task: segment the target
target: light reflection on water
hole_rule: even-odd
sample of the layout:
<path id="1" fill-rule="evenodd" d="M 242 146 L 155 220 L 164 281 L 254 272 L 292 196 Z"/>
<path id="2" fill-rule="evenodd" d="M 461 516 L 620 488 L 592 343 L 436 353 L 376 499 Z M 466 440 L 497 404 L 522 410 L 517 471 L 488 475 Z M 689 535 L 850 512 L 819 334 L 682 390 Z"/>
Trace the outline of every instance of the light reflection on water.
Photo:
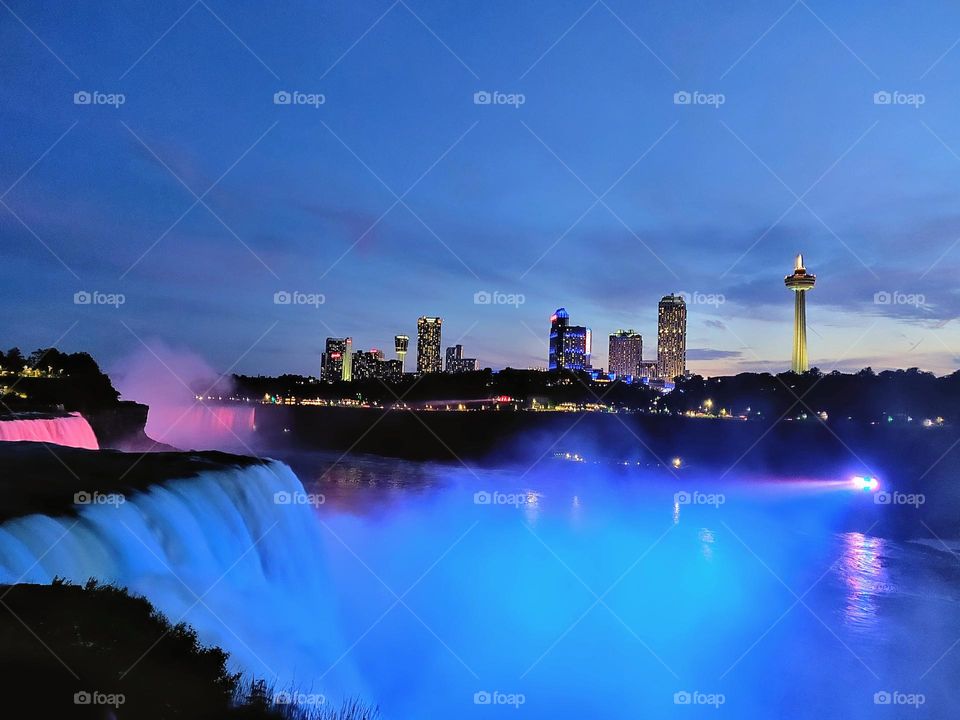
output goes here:
<path id="1" fill-rule="evenodd" d="M 639 471 L 629 474 L 553 466 L 528 474 L 351 458 L 338 467 L 314 458 L 295 467 L 310 489 L 328 496 L 320 516 L 352 552 L 333 541 L 327 549 L 334 575 L 331 583 L 345 608 L 342 631 L 349 644 L 344 649 L 370 680 L 370 692 L 392 718 L 578 717 L 843 718 L 850 720 L 879 716 L 873 693 L 889 690 L 926 693 L 925 706 L 908 710 L 911 718 L 953 718 L 952 681 L 960 671 L 960 657 L 947 652 L 960 634 L 957 563 L 951 556 L 845 528 L 844 509 L 863 497 L 806 482 L 728 485 L 721 506 L 677 503 L 677 490 L 715 492 L 708 480 L 688 488 Z M 485 690 L 526 695 L 521 711 L 473 705 L 473 694 Z M 673 702 L 675 692 L 723 693 L 722 706 L 680 707 Z M 474 492 L 496 490 L 517 495 L 516 505 L 475 505 Z"/>
<path id="2" fill-rule="evenodd" d="M 849 625 L 861 631 L 868 632 L 874 629 L 878 623 L 877 606 L 877 596 L 884 593 L 892 593 L 896 591 L 889 582 L 888 574 L 883 562 L 885 541 L 881 538 L 869 537 L 861 533 L 851 532 L 842 535 L 843 554 L 839 563 L 839 572 L 847 588 L 844 618 Z"/>

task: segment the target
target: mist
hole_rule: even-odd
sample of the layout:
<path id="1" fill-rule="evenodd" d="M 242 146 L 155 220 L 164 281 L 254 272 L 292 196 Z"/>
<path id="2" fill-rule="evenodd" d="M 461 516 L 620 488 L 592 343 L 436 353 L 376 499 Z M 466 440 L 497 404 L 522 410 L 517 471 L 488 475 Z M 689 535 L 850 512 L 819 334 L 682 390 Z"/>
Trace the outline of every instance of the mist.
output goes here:
<path id="1" fill-rule="evenodd" d="M 232 378 L 217 371 L 200 355 L 189 350 L 173 347 L 154 339 L 110 367 L 110 374 L 123 399 L 135 401 L 149 406 L 146 432 L 152 440 L 182 449 L 212 449 L 252 453 L 250 446 L 255 425 L 255 408 L 251 406 L 237 404 L 222 406 L 210 398 L 229 397 L 233 388 Z"/>

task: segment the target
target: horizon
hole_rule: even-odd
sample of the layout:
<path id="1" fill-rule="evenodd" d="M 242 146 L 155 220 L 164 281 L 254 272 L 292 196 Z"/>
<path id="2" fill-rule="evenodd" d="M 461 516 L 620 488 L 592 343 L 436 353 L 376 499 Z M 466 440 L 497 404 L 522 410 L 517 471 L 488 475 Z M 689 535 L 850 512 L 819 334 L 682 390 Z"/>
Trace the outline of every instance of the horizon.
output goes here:
<path id="1" fill-rule="evenodd" d="M 40 346 L 89 352 L 109 373 L 144 351 L 196 356 L 222 373 L 318 375 L 325 337 L 352 337 L 357 351 L 379 346 L 391 357 L 394 334 L 414 338 L 419 315 L 444 318 L 442 349 L 455 344 L 493 370 L 546 366 L 549 317 L 560 306 L 594 334 L 593 365 L 608 369 L 607 336 L 632 327 L 644 337 L 644 360 L 656 358 L 656 302 L 670 292 L 688 295 L 687 368 L 705 377 L 790 369 L 792 297 L 782 283 L 799 252 L 818 281 L 806 304 L 810 365 L 825 372 L 917 368 L 943 376 L 956 370 L 960 220 L 955 211 L 960 153 L 953 88 L 960 65 L 955 33 L 960 8 L 943 3 L 916 14 L 907 3 L 886 7 L 784 1 L 775 7 L 694 9 L 665 4 L 637 9 L 624 2 L 494 3 L 469 15 L 437 2 L 372 2 L 349 8 L 193 2 L 147 8 L 35 7 L 21 0 L 0 7 L 0 38 L 8 49 L 0 127 L 8 141 L 0 150 L 0 255 L 6 269 L 0 300 L 11 309 L 3 334 L 27 353 Z M 77 292 L 123 296 L 123 304 L 75 303 Z M 297 292 L 315 301 L 277 303 L 276 294 Z M 483 292 L 512 296 L 513 301 L 476 303 Z"/>

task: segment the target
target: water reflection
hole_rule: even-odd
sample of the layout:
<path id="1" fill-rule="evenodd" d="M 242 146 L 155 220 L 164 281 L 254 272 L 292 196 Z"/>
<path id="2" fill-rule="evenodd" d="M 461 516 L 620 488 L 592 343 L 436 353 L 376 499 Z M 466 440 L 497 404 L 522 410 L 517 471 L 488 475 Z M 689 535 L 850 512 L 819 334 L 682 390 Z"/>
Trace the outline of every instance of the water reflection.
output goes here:
<path id="1" fill-rule="evenodd" d="M 699 530 L 698 537 L 702 544 L 702 553 L 705 559 L 712 560 L 714 551 L 712 547 L 715 541 L 714 531 L 704 527 Z"/>
<path id="2" fill-rule="evenodd" d="M 838 568 L 841 577 L 846 589 L 845 604 L 843 613 L 845 622 L 857 631 L 869 631 L 874 629 L 878 622 L 877 596 L 891 589 L 887 570 L 882 560 L 885 555 L 885 541 L 881 538 L 867 536 L 861 533 L 847 533 L 842 536 L 842 554 Z"/>
<path id="3" fill-rule="evenodd" d="M 431 490 L 443 485 L 442 468 L 429 465 L 418 465 L 388 461 L 378 458 L 358 458 L 352 457 L 348 460 L 320 453 L 299 453 L 282 458 L 293 468 L 309 491 L 323 493 L 330 505 L 356 513 L 363 514 L 391 504 L 407 493 L 414 494 Z"/>

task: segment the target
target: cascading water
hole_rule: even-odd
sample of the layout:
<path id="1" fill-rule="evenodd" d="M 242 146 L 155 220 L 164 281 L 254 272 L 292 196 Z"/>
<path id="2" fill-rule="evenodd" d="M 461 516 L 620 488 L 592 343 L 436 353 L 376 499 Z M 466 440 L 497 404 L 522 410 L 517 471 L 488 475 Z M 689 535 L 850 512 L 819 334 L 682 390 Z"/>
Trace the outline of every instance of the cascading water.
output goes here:
<path id="1" fill-rule="evenodd" d="M 332 697 L 363 694 L 348 661 L 337 662 L 344 646 L 337 637 L 333 596 L 319 551 L 324 545 L 322 528 L 313 508 L 306 504 L 302 483 L 285 464 L 271 461 L 253 466 L 204 472 L 191 479 L 171 480 L 130 496 L 91 495 L 75 517 L 26 516 L 0 524 L 0 583 L 30 582 L 49 583 L 58 575 L 80 584 L 91 578 L 116 583 L 146 597 L 174 623 L 182 620 L 196 628 L 203 643 L 217 645 L 229 651 L 233 668 L 285 688 L 293 686 Z"/>
<path id="2" fill-rule="evenodd" d="M 51 443 L 64 446 L 87 449 L 100 449 L 97 439 L 87 420 L 79 412 L 60 417 L 17 417 L 13 419 L 0 419 L 0 441 L 22 441 Z"/>
<path id="3" fill-rule="evenodd" d="M 151 404 L 146 429 L 147 434 L 158 441 L 182 448 L 214 448 L 243 453 L 248 452 L 255 426 L 255 407 L 247 405 L 209 405 L 205 403 L 195 403 L 191 405 L 175 404 Z"/>

